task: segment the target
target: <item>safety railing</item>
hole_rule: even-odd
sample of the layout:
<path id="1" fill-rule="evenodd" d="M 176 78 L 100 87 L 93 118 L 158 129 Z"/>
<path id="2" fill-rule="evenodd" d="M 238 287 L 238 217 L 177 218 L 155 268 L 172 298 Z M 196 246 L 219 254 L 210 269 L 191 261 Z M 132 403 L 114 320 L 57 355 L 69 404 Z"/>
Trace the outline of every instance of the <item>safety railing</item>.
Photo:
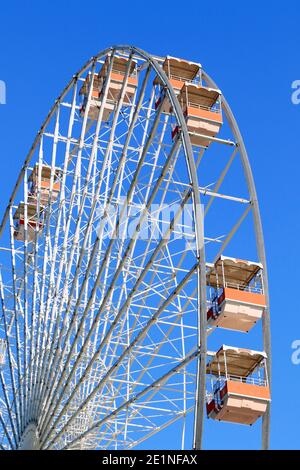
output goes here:
<path id="1" fill-rule="evenodd" d="M 178 81 L 185 83 L 185 82 L 189 83 L 193 82 L 187 78 L 175 75 L 176 74 L 168 74 L 168 78 L 172 80 L 172 79 Z"/>
<path id="2" fill-rule="evenodd" d="M 171 73 L 167 73 L 168 78 L 171 80 L 173 79 L 174 80 L 179 81 L 183 83 L 190 83 L 198 85 L 199 83 L 199 75 L 197 74 L 193 79 L 189 79 L 186 77 L 177 76 L 176 74 Z"/>
<path id="3" fill-rule="evenodd" d="M 225 287 L 229 288 L 233 288 L 237 290 L 241 290 L 243 291 L 257 293 L 262 294 L 263 292 L 262 287 L 260 286 L 252 285 L 248 285 L 236 283 L 229 282 L 225 281 Z"/>
<path id="4" fill-rule="evenodd" d="M 112 74 L 113 73 L 124 76 L 126 75 L 126 69 L 125 71 L 117 69 L 116 70 L 113 66 L 112 70 Z M 137 78 L 138 74 L 137 75 L 137 71 L 135 68 L 132 73 L 128 76 L 132 78 Z"/>
<path id="5" fill-rule="evenodd" d="M 242 383 L 254 385 L 263 386 L 267 386 L 267 380 L 261 377 L 252 377 L 254 376 L 246 377 L 242 377 L 238 376 L 228 375 L 227 379 L 231 381 L 241 382 Z"/>
<path id="6" fill-rule="evenodd" d="M 226 382 L 227 381 L 233 381 L 242 383 L 247 384 L 262 386 L 267 386 L 267 382 L 265 378 L 261 377 L 254 376 L 244 377 L 231 375 L 227 375 L 227 378 L 223 377 L 216 378 L 214 382 L 213 391 L 217 390 L 218 389 L 222 389 Z"/>
<path id="7" fill-rule="evenodd" d="M 229 282 L 225 281 L 225 283 L 221 282 L 219 283 L 219 287 L 215 290 L 214 291 L 211 297 L 211 301 L 212 303 L 217 300 L 218 297 L 222 294 L 223 290 L 224 287 L 242 291 L 247 292 L 262 294 L 264 293 L 261 284 L 255 285 L 245 285 L 245 284 Z M 216 295 L 216 291 L 217 289 L 217 293 Z"/>
<path id="8" fill-rule="evenodd" d="M 220 112 L 220 106 L 218 102 L 218 104 L 214 104 L 212 107 L 206 106 L 196 103 L 195 103 L 188 101 L 187 104 L 187 106 L 192 108 L 199 109 L 212 112 L 219 114 Z"/>

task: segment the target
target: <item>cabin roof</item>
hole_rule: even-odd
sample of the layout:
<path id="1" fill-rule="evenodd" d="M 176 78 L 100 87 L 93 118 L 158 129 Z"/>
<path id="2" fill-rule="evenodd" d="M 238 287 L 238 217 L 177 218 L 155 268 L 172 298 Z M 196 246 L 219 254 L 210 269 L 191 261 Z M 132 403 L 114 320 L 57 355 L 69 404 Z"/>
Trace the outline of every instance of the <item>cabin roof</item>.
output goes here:
<path id="1" fill-rule="evenodd" d="M 216 353 L 208 364 L 207 367 L 207 373 L 215 375 L 219 375 L 225 376 L 225 356 L 226 358 L 226 362 L 227 374 L 230 375 L 240 377 L 246 377 L 250 375 L 263 360 L 267 357 L 265 352 L 260 352 L 252 350 L 223 345 Z"/>
<path id="2" fill-rule="evenodd" d="M 237 259 L 236 258 L 226 257 L 222 255 L 218 259 L 213 267 L 209 271 L 207 275 L 207 283 L 213 287 L 217 287 L 217 276 L 218 278 L 218 284 L 221 285 L 223 284 L 223 268 L 226 283 L 238 284 L 242 288 L 246 288 L 252 280 L 259 272 L 263 267 L 261 263 Z"/>

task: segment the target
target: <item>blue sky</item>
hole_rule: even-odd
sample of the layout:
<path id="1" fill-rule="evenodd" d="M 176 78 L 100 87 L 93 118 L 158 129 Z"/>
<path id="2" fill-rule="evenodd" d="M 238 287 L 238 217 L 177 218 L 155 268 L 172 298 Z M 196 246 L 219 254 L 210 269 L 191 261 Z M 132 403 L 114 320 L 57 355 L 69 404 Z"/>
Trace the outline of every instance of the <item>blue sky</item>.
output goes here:
<path id="1" fill-rule="evenodd" d="M 18 1 L 12 0 L 0 8 L 0 80 L 5 81 L 7 88 L 7 105 L 0 105 L 0 155 L 1 161 L 0 184 L 0 214 L 2 214 L 25 156 L 37 132 L 53 102 L 72 75 L 85 61 L 99 50 L 113 44 L 132 44 L 158 55 L 168 54 L 198 61 L 217 82 L 231 105 L 243 134 L 250 158 L 259 196 L 264 227 L 270 282 L 273 352 L 273 387 L 272 448 L 299 448 L 298 424 L 300 419 L 300 407 L 296 398 L 300 384 L 300 366 L 293 365 L 291 359 L 291 343 L 300 337 L 300 327 L 298 299 L 298 261 L 299 205 L 300 105 L 293 105 L 291 99 L 293 81 L 300 78 L 299 56 L 300 30 L 299 26 L 300 2 L 264 2 L 217 1 L 209 3 L 199 0 L 163 2 L 155 0 L 144 2 L 133 0 L 108 2 L 94 1 Z M 224 426 L 221 446 L 230 446 L 231 436 Z M 206 447 L 217 447 L 210 440 Z"/>

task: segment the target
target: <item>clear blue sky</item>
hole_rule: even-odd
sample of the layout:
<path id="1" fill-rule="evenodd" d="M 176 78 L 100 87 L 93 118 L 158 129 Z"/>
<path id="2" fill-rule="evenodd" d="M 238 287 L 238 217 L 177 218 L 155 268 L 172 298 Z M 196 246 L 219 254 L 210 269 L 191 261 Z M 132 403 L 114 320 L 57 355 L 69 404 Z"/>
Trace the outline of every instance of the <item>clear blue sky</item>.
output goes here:
<path id="1" fill-rule="evenodd" d="M 0 80 L 5 80 L 7 87 L 7 105 L 0 105 L 0 156 L 1 160 L 0 183 L 0 214 L 2 214 L 22 163 L 37 131 L 56 97 L 72 76 L 90 56 L 112 44 L 132 44 L 158 55 L 168 54 L 201 62 L 209 74 L 215 79 L 230 103 L 240 126 L 249 154 L 259 195 L 264 228 L 270 278 L 273 351 L 273 389 L 272 448 L 300 448 L 299 435 L 300 407 L 298 397 L 300 382 L 300 367 L 291 363 L 291 342 L 300 338 L 299 288 L 298 279 L 299 233 L 300 107 L 291 103 L 291 83 L 300 78 L 299 46 L 300 42 L 300 3 L 296 1 L 280 2 L 246 2 L 227 0 L 210 2 L 198 0 L 182 1 L 140 1 L 135 0 L 106 2 L 102 1 L 21 1 L 11 0 L 0 7 Z M 230 433 L 225 426 L 220 447 L 238 447 L 238 442 L 232 443 Z M 219 447 L 210 437 L 207 447 Z"/>

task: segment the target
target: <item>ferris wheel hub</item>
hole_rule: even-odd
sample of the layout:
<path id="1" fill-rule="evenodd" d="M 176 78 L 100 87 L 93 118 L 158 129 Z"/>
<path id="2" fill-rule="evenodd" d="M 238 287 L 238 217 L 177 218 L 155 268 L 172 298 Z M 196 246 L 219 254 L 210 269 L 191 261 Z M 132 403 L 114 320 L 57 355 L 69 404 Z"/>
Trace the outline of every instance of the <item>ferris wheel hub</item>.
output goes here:
<path id="1" fill-rule="evenodd" d="M 32 423 L 31 423 L 27 425 L 27 426 L 21 437 L 21 438 L 18 449 L 21 450 L 39 450 L 40 448 L 40 441 L 38 432 L 36 424 Z"/>

